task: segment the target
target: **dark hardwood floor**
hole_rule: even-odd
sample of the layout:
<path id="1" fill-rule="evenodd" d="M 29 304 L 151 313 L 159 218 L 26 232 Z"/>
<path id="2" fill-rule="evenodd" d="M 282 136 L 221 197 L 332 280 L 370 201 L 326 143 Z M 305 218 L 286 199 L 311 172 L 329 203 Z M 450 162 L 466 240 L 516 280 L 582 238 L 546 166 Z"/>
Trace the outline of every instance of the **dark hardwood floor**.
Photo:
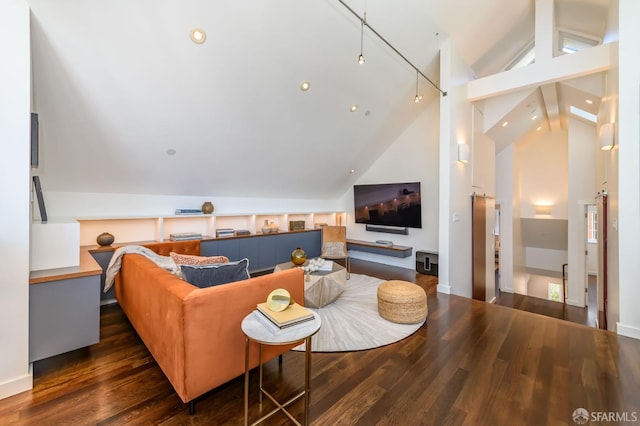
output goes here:
<path id="1" fill-rule="evenodd" d="M 495 304 L 546 316 L 585 325 L 592 327 L 596 327 L 596 321 L 597 313 L 595 296 L 596 292 L 595 276 L 589 276 L 588 295 L 588 306 L 583 308 L 567 305 L 563 303 L 548 300 L 536 297 L 498 291 L 496 297 Z"/>
<path id="2" fill-rule="evenodd" d="M 590 412 L 640 413 L 640 341 L 570 322 L 455 296 L 435 293 L 436 279 L 407 270 L 353 260 L 352 272 L 416 282 L 427 290 L 429 310 L 427 323 L 413 335 L 397 343 L 373 350 L 345 353 L 313 354 L 310 419 L 315 425 L 518 425 L 573 424 L 572 412 L 581 406 Z M 101 343 L 34 363 L 34 389 L 0 401 L 0 425 L 86 425 L 91 424 L 162 425 L 240 425 L 243 421 L 243 379 L 238 378 L 198 398 L 195 416 L 190 415 L 116 304 L 101 309 Z M 302 384 L 304 353 L 288 352 L 281 368 L 275 359 L 265 366 L 265 386 L 281 399 L 293 395 Z M 251 418 L 256 419 L 273 407 L 269 402 L 258 403 L 257 376 L 254 371 L 251 381 Z M 291 423 L 284 415 L 278 414 L 263 424 L 284 425 Z M 302 404 L 300 400 L 290 409 L 298 419 L 302 419 Z"/>

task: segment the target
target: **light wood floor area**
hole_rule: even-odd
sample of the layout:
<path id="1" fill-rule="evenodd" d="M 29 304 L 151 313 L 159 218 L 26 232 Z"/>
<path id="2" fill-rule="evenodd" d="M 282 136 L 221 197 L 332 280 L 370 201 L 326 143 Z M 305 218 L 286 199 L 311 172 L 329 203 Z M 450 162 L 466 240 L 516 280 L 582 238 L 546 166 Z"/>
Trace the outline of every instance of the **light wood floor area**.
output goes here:
<path id="1" fill-rule="evenodd" d="M 429 310 L 427 323 L 409 338 L 385 347 L 361 352 L 313 354 L 312 365 L 310 418 L 313 425 L 517 425 L 573 424 L 572 414 L 579 406 L 589 411 L 640 413 L 640 341 L 566 321 L 459 297 L 435 293 L 436 279 L 407 270 L 353 260 L 352 272 L 416 282 L 427 290 Z M 243 421 L 243 380 L 238 378 L 198 398 L 195 415 L 191 417 L 117 305 L 103 307 L 101 318 L 101 339 L 99 344 L 34 363 L 34 389 L 0 401 L 0 425 L 108 425 L 240 425 Z M 295 394 L 302 384 L 303 353 L 288 352 L 281 368 L 275 359 L 265 366 L 265 386 L 281 398 Z M 252 373 L 250 415 L 255 420 L 273 407 L 269 402 L 258 404 L 257 375 Z M 278 414 L 264 425 L 286 425 L 291 423 L 284 415 Z M 290 409 L 298 419 L 302 419 L 302 401 Z"/>

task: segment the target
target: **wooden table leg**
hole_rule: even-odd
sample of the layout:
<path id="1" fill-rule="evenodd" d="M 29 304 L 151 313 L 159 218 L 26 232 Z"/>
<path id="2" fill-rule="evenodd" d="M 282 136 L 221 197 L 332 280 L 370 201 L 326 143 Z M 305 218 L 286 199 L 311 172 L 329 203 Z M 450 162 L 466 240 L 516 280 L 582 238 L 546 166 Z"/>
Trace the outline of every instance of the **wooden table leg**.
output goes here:
<path id="1" fill-rule="evenodd" d="M 248 402 L 249 380 L 249 359 L 250 341 L 247 336 L 245 339 L 245 367 L 244 390 L 244 425 L 248 426 Z"/>
<path id="2" fill-rule="evenodd" d="M 259 343 L 259 390 L 260 388 L 259 397 L 259 402 L 262 403 L 263 399 L 263 349 L 262 344 Z"/>
<path id="3" fill-rule="evenodd" d="M 311 355 L 312 337 L 310 336 L 305 339 L 305 372 L 304 405 L 304 425 L 308 425 L 309 416 L 310 394 L 310 381 Z"/>

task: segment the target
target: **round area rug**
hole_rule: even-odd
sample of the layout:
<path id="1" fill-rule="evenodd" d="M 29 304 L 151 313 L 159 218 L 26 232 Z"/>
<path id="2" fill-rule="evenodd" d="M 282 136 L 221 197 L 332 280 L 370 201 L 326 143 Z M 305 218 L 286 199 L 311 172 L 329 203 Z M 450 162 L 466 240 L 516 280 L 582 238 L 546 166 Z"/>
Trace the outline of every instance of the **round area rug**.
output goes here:
<path id="1" fill-rule="evenodd" d="M 347 288 L 336 301 L 321 308 L 307 308 L 318 313 L 322 321 L 322 326 L 316 335 L 312 339 L 312 352 L 339 352 L 365 350 L 387 345 L 403 339 L 417 331 L 424 323 L 410 324 L 396 324 L 379 316 L 377 304 L 377 288 L 384 280 L 364 275 L 352 273 L 347 283 Z M 302 344 L 292 350 L 304 351 L 306 345 Z"/>

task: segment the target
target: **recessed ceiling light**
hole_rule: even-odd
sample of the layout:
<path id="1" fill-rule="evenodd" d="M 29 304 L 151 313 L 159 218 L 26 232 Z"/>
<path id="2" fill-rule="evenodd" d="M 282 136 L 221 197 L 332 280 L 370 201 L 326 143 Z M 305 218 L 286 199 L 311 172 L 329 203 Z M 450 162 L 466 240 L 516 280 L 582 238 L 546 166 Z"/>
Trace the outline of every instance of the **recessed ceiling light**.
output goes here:
<path id="1" fill-rule="evenodd" d="M 349 110 L 351 111 L 349 112 L 353 112 L 357 111 L 358 107 L 358 105 L 354 105 L 356 104 L 352 105 L 351 105 Z"/>
<path id="2" fill-rule="evenodd" d="M 305 81 L 301 83 L 300 88 L 303 91 L 308 91 L 310 88 L 310 82 L 306 81 Z"/>
<path id="3" fill-rule="evenodd" d="M 176 154 L 176 150 L 174 149 L 169 149 L 166 151 L 167 155 L 168 155 L 172 156 Z"/>
<path id="4" fill-rule="evenodd" d="M 593 104 L 593 101 L 589 99 L 587 99 L 584 101 L 588 104 Z"/>
<path id="5" fill-rule="evenodd" d="M 353 169 L 350 169 L 350 174 L 356 173 L 354 172 L 357 170 Z"/>
<path id="6" fill-rule="evenodd" d="M 193 28 L 190 33 L 190 37 L 193 42 L 197 44 L 201 44 L 205 42 L 206 40 L 206 34 L 204 30 L 197 28 Z"/>
<path id="7" fill-rule="evenodd" d="M 507 126 L 508 125 L 508 121 L 506 121 L 502 123 L 502 126 L 503 128 Z"/>
<path id="8" fill-rule="evenodd" d="M 537 115 L 535 115 L 531 117 L 531 120 L 533 120 L 537 119 Z"/>
<path id="9" fill-rule="evenodd" d="M 538 126 L 536 129 L 536 131 L 540 131 L 542 128 L 542 126 Z"/>

